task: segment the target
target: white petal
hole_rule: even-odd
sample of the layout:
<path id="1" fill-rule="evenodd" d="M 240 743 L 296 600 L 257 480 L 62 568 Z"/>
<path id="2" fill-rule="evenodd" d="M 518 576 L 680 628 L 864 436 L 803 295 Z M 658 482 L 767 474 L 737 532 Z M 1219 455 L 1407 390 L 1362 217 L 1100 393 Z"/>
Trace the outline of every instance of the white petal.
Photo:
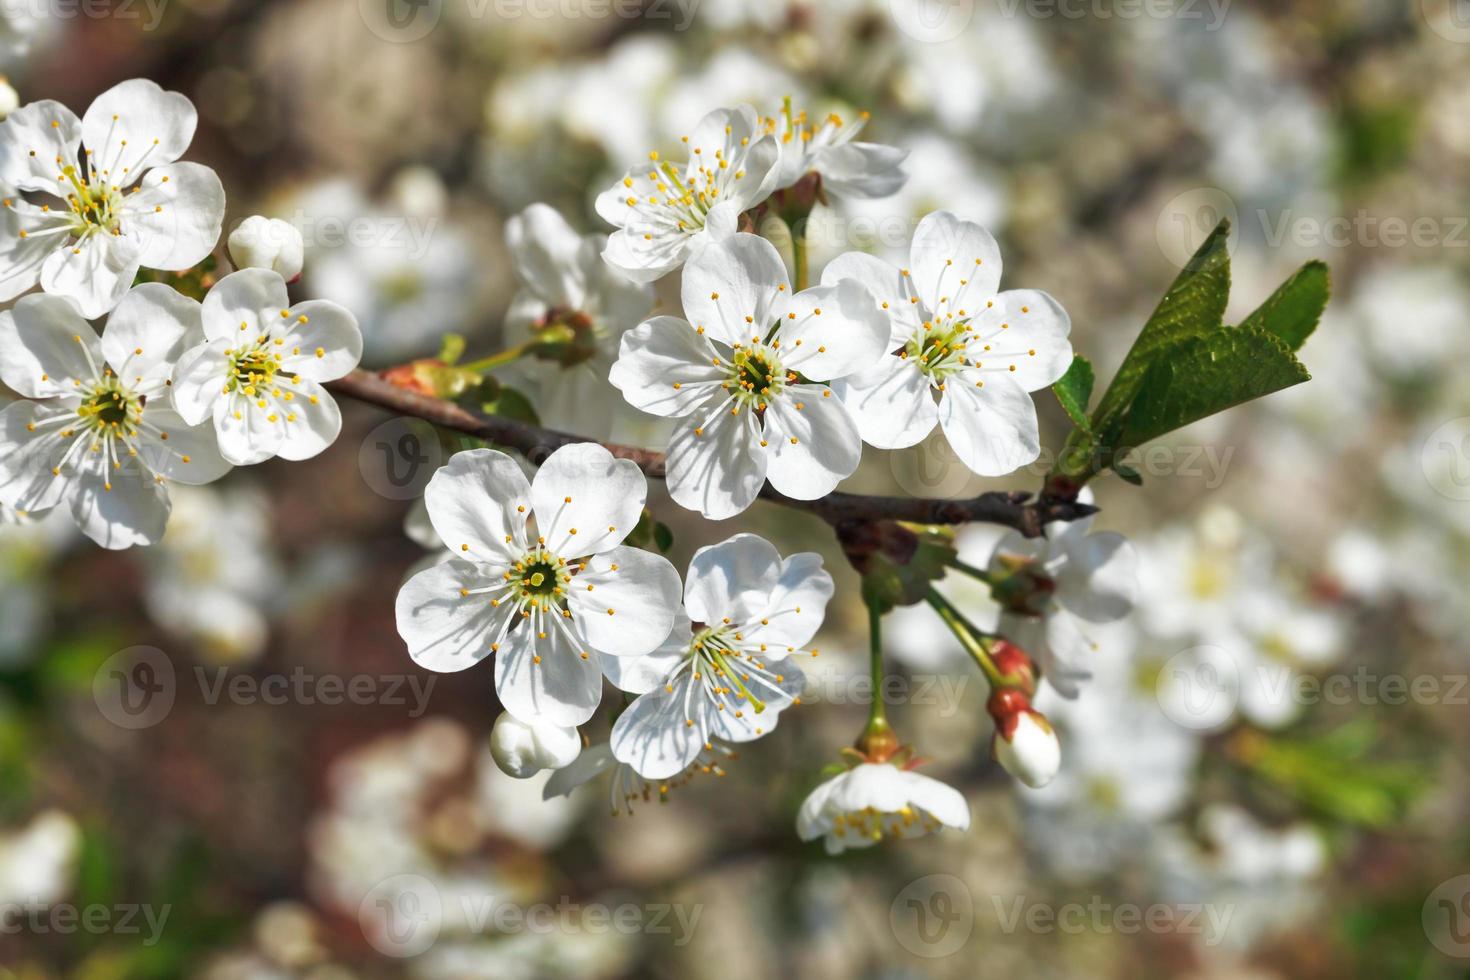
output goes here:
<path id="1" fill-rule="evenodd" d="M 695 621 L 716 624 L 727 618 L 738 624 L 757 621 L 767 610 L 783 570 L 782 558 L 775 546 L 760 536 L 741 532 L 717 544 L 698 549 L 692 558 L 685 587 L 685 606 L 689 616 Z"/>
<path id="2" fill-rule="evenodd" d="M 973 371 L 963 371 L 949 378 L 938 405 L 939 420 L 947 439 L 958 457 L 969 469 L 983 476 L 1005 475 L 1036 460 L 1040 450 L 1038 425 L 1033 401 L 1023 389 L 1003 374 L 983 375 Z M 984 379 L 984 387 L 979 387 L 976 381 Z"/>
<path id="3" fill-rule="evenodd" d="M 664 682 L 674 668 L 688 656 L 692 632 L 690 620 L 681 610 L 675 609 L 673 627 L 663 642 L 650 653 L 640 656 L 603 656 L 602 663 L 604 674 L 619 689 L 632 694 L 643 694 Z"/>
<path id="4" fill-rule="evenodd" d="M 674 316 L 659 316 L 646 321 L 623 335 L 618 359 L 610 371 L 609 380 L 632 406 L 648 413 L 668 417 L 688 416 L 725 378 L 727 372 L 711 363 L 715 356 L 715 349 L 684 320 Z"/>
<path id="5" fill-rule="evenodd" d="M 610 235 L 603 252 L 604 260 L 632 281 L 642 283 L 652 282 L 677 268 L 684 262 L 689 250 L 689 235 L 674 234 L 635 223 Z"/>
<path id="6" fill-rule="evenodd" d="M 214 400 L 212 407 L 213 423 L 217 436 L 219 449 L 224 458 L 234 465 L 252 465 L 273 457 L 279 452 L 284 431 L 277 414 L 276 422 L 270 420 L 276 410 L 268 400 L 262 408 L 261 400 L 254 400 L 237 391 Z"/>
<path id="7" fill-rule="evenodd" d="M 593 442 L 564 446 L 550 455 L 535 475 L 530 487 L 538 533 L 552 552 L 569 559 L 601 552 L 619 545 L 640 519 L 647 497 L 647 480 L 634 462 L 615 458 L 607 449 Z"/>
<path id="8" fill-rule="evenodd" d="M 94 233 L 52 252 L 42 265 L 40 283 L 47 292 L 62 295 L 74 301 L 85 318 L 94 319 L 108 312 L 118 303 L 132 284 L 140 266 L 137 242 L 128 236 L 116 236 L 104 233 Z"/>
<path id="9" fill-rule="evenodd" d="M 225 210 L 225 192 L 218 176 L 213 170 L 200 164 L 185 162 L 151 169 L 143 178 L 139 190 L 125 198 L 120 227 L 124 235 L 137 241 L 139 260 L 144 267 L 178 271 L 187 270 L 207 257 L 219 242 Z"/>
<path id="10" fill-rule="evenodd" d="M 214 427 L 208 423 L 190 426 L 167 403 L 150 401 L 144 411 L 138 450 L 150 474 L 162 476 L 167 480 L 192 485 L 206 484 L 222 477 L 232 467 L 220 452 Z"/>
<path id="11" fill-rule="evenodd" d="M 272 412 L 277 415 L 282 429 L 282 436 L 277 452 L 281 459 L 297 461 L 314 457 L 331 445 L 340 433 L 342 423 L 340 409 L 330 393 L 315 381 L 305 379 L 294 387 L 294 398 L 288 402 L 282 400 L 275 403 Z"/>
<path id="12" fill-rule="evenodd" d="M 687 701 L 692 707 L 702 705 L 701 691 L 697 690 L 686 699 L 686 686 L 693 682 L 686 671 L 671 691 L 661 686 L 637 698 L 619 717 L 612 730 L 610 744 L 616 758 L 647 779 L 664 779 L 679 773 L 700 755 L 706 736 L 699 724 L 691 725 L 685 706 Z"/>
<path id="13" fill-rule="evenodd" d="M 985 302 L 996 294 L 1001 275 L 1001 260 L 998 246 L 991 234 L 978 224 L 963 220 L 948 212 L 941 211 L 929 214 L 918 225 L 911 245 L 910 270 L 917 295 L 933 315 L 942 316 L 964 310 L 971 316 L 983 308 Z"/>
<path id="14" fill-rule="evenodd" d="M 112 472 L 103 453 L 83 452 L 74 457 L 80 461 L 80 471 L 74 478 L 70 501 L 71 514 L 82 532 L 102 547 L 113 550 L 156 543 L 163 535 L 170 509 L 166 489 L 141 467 L 131 466 Z"/>
<path id="15" fill-rule="evenodd" d="M 797 821 L 798 834 L 801 840 L 810 841 L 822 836 L 832 828 L 831 819 L 827 812 L 827 806 L 835 784 L 847 774 L 824 781 L 812 790 L 804 800 L 799 810 Z"/>
<path id="16" fill-rule="evenodd" d="M 765 435 L 770 444 L 767 478 L 778 491 L 797 499 L 815 499 L 831 492 L 838 483 L 856 470 L 861 458 L 861 439 L 855 423 L 842 401 L 824 387 L 815 385 L 792 385 L 768 406 L 765 422 Z"/>
<path id="17" fill-rule="evenodd" d="M 1108 622 L 1123 618 L 1131 612 L 1137 589 L 1137 552 L 1122 535 L 1111 532 L 1101 532 L 1067 540 L 1067 562 L 1058 574 L 1058 601 L 1075 614 L 1093 622 Z"/>
<path id="18" fill-rule="evenodd" d="M 806 679 L 801 670 L 793 665 L 783 665 L 774 686 L 757 680 L 753 673 L 746 683 L 748 688 L 762 703 L 758 710 L 748 699 L 734 699 L 723 711 L 711 709 L 706 711 L 702 728 L 706 741 L 713 739 L 736 743 L 749 742 L 766 735 L 777 727 L 781 713 L 792 705 L 804 691 Z"/>
<path id="19" fill-rule="evenodd" d="M 575 761 L 557 771 L 548 779 L 543 787 L 543 799 L 548 799 L 569 794 L 573 790 L 616 766 L 617 762 L 607 744 L 592 747 L 581 753 Z"/>
<path id="20" fill-rule="evenodd" d="M 519 615 L 509 603 L 491 606 L 492 594 L 461 595 L 461 591 L 491 587 L 503 581 L 496 567 L 452 559 L 423 570 L 404 583 L 397 596 L 395 607 L 397 629 L 415 663 L 435 672 L 456 672 L 467 668 L 489 656 L 507 618 Z"/>
<path id="21" fill-rule="evenodd" d="M 121 184 L 138 174 L 142 168 L 156 167 L 176 161 L 190 145 L 197 123 L 197 113 L 191 101 L 180 93 L 166 91 L 150 80 L 138 78 L 119 83 L 101 94 L 91 104 L 82 120 L 82 138 L 94 170 L 109 170 L 113 180 Z"/>
<path id="22" fill-rule="evenodd" d="M 231 374 L 229 359 L 224 353 L 228 344 L 222 340 L 197 345 L 183 354 L 175 367 L 170 393 L 175 408 L 186 421 L 193 425 L 212 417 L 214 401 L 224 397 L 223 389 Z"/>
<path id="23" fill-rule="evenodd" d="M 706 402 L 693 417 L 678 424 L 668 448 L 666 482 L 671 498 L 683 507 L 701 512 L 708 519 L 716 520 L 731 517 L 744 511 L 757 497 L 766 475 L 767 457 L 753 413 L 745 410 L 734 416 L 717 396 Z"/>
<path id="24" fill-rule="evenodd" d="M 989 307 L 982 309 L 972 322 L 978 342 L 971 340 L 970 351 L 979 351 L 981 343 L 993 348 L 975 355 L 983 365 L 987 376 L 994 372 L 1005 372 L 1026 391 L 1035 391 L 1054 383 L 1066 372 L 1072 361 L 1072 349 L 1069 341 L 1070 321 L 1064 309 L 1048 294 L 1034 290 L 1011 290 L 996 295 Z"/>
<path id="25" fill-rule="evenodd" d="M 768 654 L 775 660 L 810 642 L 823 622 L 825 611 L 834 591 L 832 577 L 823 569 L 821 555 L 805 552 L 788 556 L 781 564 L 779 577 L 756 615 L 742 621 L 746 625 L 745 634 L 749 642 L 769 644 Z"/>
<path id="26" fill-rule="evenodd" d="M 1042 626 L 1044 635 L 1043 649 L 1030 651 L 1035 655 L 1047 681 L 1065 697 L 1075 697 L 1080 682 L 1090 679 L 1092 675 L 1090 664 L 1096 650 L 1095 644 L 1083 631 L 1083 623 L 1065 609 L 1055 609 L 1044 617 Z"/>
<path id="27" fill-rule="evenodd" d="M 201 311 L 205 335 L 211 340 L 222 339 L 233 343 L 241 335 L 252 338 L 275 328 L 274 320 L 279 319 L 279 312 L 288 308 L 289 300 L 285 282 L 278 273 L 265 269 L 244 269 L 224 277 L 206 294 Z"/>
<path id="28" fill-rule="evenodd" d="M 69 487 L 74 466 L 69 463 L 67 472 L 57 477 L 53 472 L 73 441 L 60 435 L 68 420 L 75 417 L 75 407 L 54 402 L 40 403 L 21 399 L 8 405 L 0 413 L 0 501 L 20 511 L 39 512 L 58 506 Z"/>
<path id="29" fill-rule="evenodd" d="M 102 353 L 119 377 L 130 383 L 168 380 L 187 342 L 203 340 L 199 303 L 162 283 L 145 283 L 130 289 L 109 316 L 101 341 Z"/>
<path id="30" fill-rule="evenodd" d="M 505 229 L 506 243 L 518 280 L 549 305 L 581 309 L 585 294 L 585 284 L 578 261 L 583 239 L 556 210 L 544 204 L 536 203 L 508 219 Z"/>
<path id="31" fill-rule="evenodd" d="M 42 100 L 22 106 L 0 123 L 0 182 L 26 190 L 43 191 L 65 198 L 65 181 L 61 173 L 63 166 L 78 166 L 78 153 L 82 137 L 82 124 L 67 106 L 51 100 Z"/>
<path id="32" fill-rule="evenodd" d="M 684 270 L 681 296 L 686 317 L 696 328 L 704 327 L 706 335 L 730 345 L 747 344 L 754 338 L 763 338 L 777 320 L 784 318 L 791 289 L 789 277 L 779 254 L 768 240 L 749 234 L 736 234 L 723 241 L 714 242 L 689 261 Z"/>
<path id="33" fill-rule="evenodd" d="M 643 550 L 622 546 L 592 557 L 585 570 L 573 577 L 568 587 L 569 608 L 591 646 L 600 652 L 616 656 L 642 656 L 656 649 L 669 635 L 678 605 L 681 588 L 678 573 L 664 557 Z"/>
<path id="34" fill-rule="evenodd" d="M 852 374 L 874 366 L 888 351 L 890 324 L 870 292 L 856 279 L 842 279 L 835 285 L 814 287 L 793 296 L 787 317 L 781 320 L 779 332 L 783 366 L 797 370 L 812 380 L 824 381 Z"/>
<path id="35" fill-rule="evenodd" d="M 865 286 L 891 323 L 887 348 L 891 351 L 903 346 L 920 324 L 920 319 L 913 311 L 914 305 L 908 300 L 915 295 L 910 278 L 903 275 L 897 267 L 875 256 L 860 252 L 847 252 L 834 259 L 824 268 L 821 280 L 822 285 L 835 285 L 846 279 L 853 279 Z"/>
<path id="36" fill-rule="evenodd" d="M 599 663 L 585 643 L 574 643 L 554 624 L 545 624 L 545 638 L 533 635 L 532 620 L 525 620 L 512 631 L 496 656 L 495 683 L 497 694 L 505 708 L 520 717 L 535 717 L 546 723 L 564 726 L 577 726 L 588 720 L 595 712 L 601 698 L 602 674 Z"/>
<path id="37" fill-rule="evenodd" d="M 21 298 L 10 311 L 0 312 L 0 380 L 20 394 L 28 397 L 47 398 L 75 394 L 75 380 L 91 382 L 103 366 L 101 345 L 94 331 L 71 303 L 61 297 L 37 294 Z"/>
<path id="38" fill-rule="evenodd" d="M 309 300 L 286 309 L 287 314 L 276 327 L 278 332 L 284 324 L 290 328 L 275 335 L 284 341 L 282 347 L 291 352 L 283 358 L 283 368 L 318 382 L 330 381 L 344 376 L 356 367 L 361 358 L 363 342 L 358 322 L 353 314 L 338 304 L 324 300 Z"/>
<path id="39" fill-rule="evenodd" d="M 558 769 L 571 764 L 580 753 L 581 741 L 575 728 L 543 723 L 536 719 L 522 720 L 507 711 L 498 716 L 492 728 L 490 743 L 492 758 L 501 770 L 514 778 L 525 779 L 547 768 Z"/>
<path id="40" fill-rule="evenodd" d="M 14 196 L 19 193 L 12 188 L 0 186 L 0 194 L 11 203 L 0 209 L 0 302 L 10 300 L 37 285 L 46 259 L 57 249 L 70 242 L 70 218 L 54 211 L 43 212 Z"/>
<path id="41" fill-rule="evenodd" d="M 456 453 L 431 479 L 423 495 L 435 530 L 454 554 L 494 563 L 505 563 L 516 559 L 526 550 L 525 523 L 531 507 L 531 489 L 518 465 L 506 454 L 491 449 L 476 449 Z"/>
<path id="42" fill-rule="evenodd" d="M 600 253 L 605 244 L 605 236 L 593 235 L 584 239 L 581 260 L 587 293 L 584 299 L 584 311 L 603 322 L 615 336 L 643 320 L 654 307 L 654 295 L 652 287 L 645 283 L 634 282 L 603 261 Z"/>
<path id="43" fill-rule="evenodd" d="M 908 155 L 907 151 L 888 145 L 858 142 L 837 146 L 832 146 L 820 151 L 816 161 L 816 167 L 822 175 L 823 187 L 837 197 L 880 198 L 891 196 L 902 188 L 908 178 L 901 165 Z"/>
<path id="44" fill-rule="evenodd" d="M 834 394 L 842 400 L 852 414 L 863 440 L 874 447 L 887 449 L 906 448 L 922 441 L 938 422 L 938 409 L 929 380 L 912 360 L 886 354 L 873 368 L 848 378 L 835 380 L 831 385 Z"/>

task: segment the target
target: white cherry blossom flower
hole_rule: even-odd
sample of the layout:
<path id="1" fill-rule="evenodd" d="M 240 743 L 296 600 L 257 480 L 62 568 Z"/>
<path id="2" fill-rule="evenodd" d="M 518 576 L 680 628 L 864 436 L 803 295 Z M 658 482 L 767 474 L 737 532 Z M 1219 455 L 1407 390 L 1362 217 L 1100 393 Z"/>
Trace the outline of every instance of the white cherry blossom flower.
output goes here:
<path id="1" fill-rule="evenodd" d="M 671 632 L 679 593 L 679 575 L 665 558 L 621 544 L 640 519 L 647 495 L 646 479 L 632 462 L 616 459 L 598 444 L 565 445 L 550 456 L 529 484 L 511 457 L 487 448 L 458 453 L 433 476 L 424 494 L 433 528 L 457 557 L 419 572 L 401 588 L 396 605 L 398 629 L 418 665 L 442 673 L 462 670 L 497 652 L 494 683 L 503 706 L 518 718 L 570 727 L 586 722 L 601 701 L 602 657 L 640 656 L 654 650 Z"/>
<path id="2" fill-rule="evenodd" d="M 736 743 L 751 741 L 774 729 L 783 710 L 798 702 L 806 678 L 788 658 L 809 642 L 821 624 L 834 586 L 817 553 L 798 553 L 783 560 L 775 547 L 755 534 L 739 534 L 721 543 L 698 550 L 692 559 L 685 585 L 685 610 L 665 643 L 646 657 L 620 661 L 611 678 L 621 689 L 641 695 L 617 718 L 610 741 L 616 757 L 647 779 L 668 778 L 690 766 L 715 739 Z"/>
<path id="3" fill-rule="evenodd" d="M 755 110 L 746 104 L 732 109 L 718 109 L 706 115 L 684 141 L 688 148 L 688 159 L 683 165 L 660 159 L 657 153 L 650 154 L 650 162 L 627 172 L 617 184 L 600 194 L 595 204 L 599 215 L 616 227 L 602 255 L 608 263 L 636 281 L 651 282 L 680 267 L 708 242 L 722 240 L 735 232 L 740 214 L 765 199 L 773 187 L 779 155 L 775 138 L 766 134 Z"/>
<path id="4" fill-rule="evenodd" d="M 539 340 L 542 344 L 529 364 L 522 360 L 522 373 L 541 388 L 536 403 L 539 417 L 548 425 L 589 434 L 589 426 L 610 432 L 609 420 L 619 399 L 607 379 L 623 335 L 651 312 L 655 300 L 651 285 L 633 282 L 600 258 L 608 237 L 602 234 L 578 235 L 558 212 L 544 204 L 533 204 L 507 222 L 505 239 L 520 286 L 503 321 L 507 341 L 515 345 Z"/>
<path id="5" fill-rule="evenodd" d="M 823 189 L 839 197 L 864 198 L 882 198 L 897 192 L 908 178 L 901 166 L 908 152 L 888 145 L 856 141 L 857 136 L 867 123 L 869 115 L 865 110 L 846 120 L 838 113 L 830 113 L 819 122 L 812 122 L 805 110 L 793 111 L 791 100 L 787 97 L 779 114 L 764 120 L 766 130 L 777 138 L 780 154 L 775 190 L 790 188 L 810 172 L 820 173 Z"/>
<path id="6" fill-rule="evenodd" d="M 588 749 L 567 766 L 554 772 L 544 785 L 542 799 L 549 800 L 569 795 L 572 791 L 605 773 L 609 773 L 609 806 L 612 815 L 632 814 L 636 803 L 667 802 L 670 792 L 687 784 L 697 775 L 704 774 L 722 777 L 727 773 L 722 763 L 737 756 L 731 747 L 719 742 L 712 742 L 703 748 L 697 759 L 680 771 L 665 778 L 644 778 L 630 765 L 617 761 L 610 744 L 601 744 Z"/>
<path id="7" fill-rule="evenodd" d="M 137 78 L 114 86 L 95 100 L 81 120 L 59 102 L 44 100 L 22 106 L 0 125 L 0 302 L 17 296 L 39 283 L 45 291 L 73 298 L 86 318 L 97 318 L 118 304 L 141 268 L 184 271 L 207 257 L 218 242 L 225 208 L 225 193 L 214 170 L 196 163 L 178 162 L 192 139 L 198 118 L 192 103 L 182 94 L 165 91 L 152 81 Z M 35 204 L 23 198 L 22 191 L 43 197 Z"/>
<path id="8" fill-rule="evenodd" d="M 767 478 L 775 489 L 795 499 L 821 498 L 858 467 L 862 442 L 848 409 L 824 382 L 867 368 L 882 356 L 889 327 L 862 282 L 846 280 L 792 293 L 784 265 L 772 243 L 754 235 L 740 234 L 705 249 L 684 271 L 681 296 L 688 321 L 672 316 L 653 317 L 626 335 L 610 379 L 632 405 L 648 413 L 680 419 L 668 448 L 667 483 L 673 500 L 714 520 L 740 514 L 753 502 Z"/>
<path id="9" fill-rule="evenodd" d="M 865 848 L 880 842 L 884 837 L 907 838 L 923 836 L 947 827 L 964 831 L 970 824 L 969 804 L 957 790 L 936 779 L 886 763 L 864 762 L 820 784 L 805 799 L 796 818 L 799 838 L 808 841 L 823 837 L 828 854 L 837 854 L 847 849 Z"/>
<path id="10" fill-rule="evenodd" d="M 878 448 L 902 448 L 918 444 L 938 423 L 961 462 L 981 476 L 1002 476 L 1037 459 L 1040 447 L 1036 410 L 1028 393 L 1048 386 L 1063 376 L 1072 359 L 1069 316 L 1051 296 L 1037 290 L 1000 290 L 1001 260 L 995 240 L 983 227 L 940 210 L 923 218 L 913 235 L 908 268 L 900 269 L 871 255 L 851 251 L 835 259 L 823 270 L 824 285 L 855 278 L 869 286 L 891 326 L 888 347 L 894 353 L 861 373 L 834 383 L 834 388 L 853 411 L 864 440 Z"/>
<path id="11" fill-rule="evenodd" d="M 517 779 L 528 778 L 545 769 L 561 769 L 575 760 L 581 751 L 581 740 L 575 728 L 533 721 L 522 721 L 507 711 L 500 714 L 492 727 L 490 748 L 493 759 L 502 772 Z"/>
<path id="12" fill-rule="evenodd" d="M 207 293 L 202 305 L 203 342 L 184 353 L 175 372 L 172 397 L 180 415 L 192 425 L 212 420 L 224 458 L 237 465 L 255 464 L 276 455 L 291 461 L 316 456 L 334 441 L 341 429 L 340 409 L 322 384 L 348 374 L 360 360 L 363 342 L 354 315 L 336 304 L 322 299 L 290 304 L 284 279 L 269 269 L 245 269 L 225 277 Z"/>
<path id="13" fill-rule="evenodd" d="M 237 269 L 262 268 L 278 272 L 289 284 L 299 278 L 303 269 L 305 246 L 304 237 L 297 227 L 282 219 L 253 215 L 240 223 L 226 240 L 229 254 Z"/>
<path id="14" fill-rule="evenodd" d="M 1092 677 L 1089 662 L 1098 645 L 1091 635 L 1096 625 L 1118 621 L 1131 614 L 1138 587 L 1138 555 L 1132 544 L 1116 532 L 1091 533 L 1091 516 L 1073 521 L 1048 524 L 1041 538 L 1027 539 L 1012 530 L 997 543 L 988 563 L 995 597 L 1002 605 L 998 630 L 1036 659 L 1047 682 L 1065 697 L 1076 697 L 1079 682 Z"/>
<path id="15" fill-rule="evenodd" d="M 170 509 L 167 481 L 202 485 L 228 472 L 211 427 L 187 424 L 169 403 L 168 390 L 176 359 L 199 330 L 198 305 L 163 284 L 144 284 L 130 291 L 112 313 L 101 340 L 68 299 L 48 294 L 27 295 L 0 316 L 0 379 L 24 398 L 0 412 L 0 499 L 21 511 L 42 511 L 65 502 L 83 533 L 105 548 L 116 549 L 155 542 L 162 536 Z"/>

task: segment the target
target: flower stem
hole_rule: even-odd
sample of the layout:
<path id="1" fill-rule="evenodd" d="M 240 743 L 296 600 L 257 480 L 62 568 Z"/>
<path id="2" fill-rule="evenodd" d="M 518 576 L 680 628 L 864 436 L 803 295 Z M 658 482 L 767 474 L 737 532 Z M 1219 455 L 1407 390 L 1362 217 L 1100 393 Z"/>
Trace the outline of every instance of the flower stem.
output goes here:
<path id="1" fill-rule="evenodd" d="M 471 362 L 455 365 L 458 369 L 471 372 L 485 373 L 510 364 L 533 351 L 540 344 L 536 341 L 532 340 Z"/>
<path id="2" fill-rule="evenodd" d="M 886 708 L 883 693 L 883 684 L 884 676 L 881 634 L 881 613 L 875 603 L 870 603 L 868 607 L 870 635 L 870 673 L 872 685 L 872 699 L 869 713 L 868 726 L 870 730 L 877 726 L 887 727 Z"/>
<path id="3" fill-rule="evenodd" d="M 967 653 L 973 658 L 992 687 L 998 688 L 1004 685 L 1004 678 L 992 659 L 983 633 L 967 620 L 951 603 L 931 587 L 927 596 L 927 600 L 958 640 Z"/>
<path id="4" fill-rule="evenodd" d="M 809 256 L 806 237 L 806 219 L 795 222 L 791 227 L 793 263 L 794 267 L 794 292 L 799 292 L 809 287 Z"/>
<path id="5" fill-rule="evenodd" d="M 994 579 L 990 572 L 968 564 L 957 559 L 951 559 L 948 564 L 960 572 L 988 585 L 994 585 Z"/>

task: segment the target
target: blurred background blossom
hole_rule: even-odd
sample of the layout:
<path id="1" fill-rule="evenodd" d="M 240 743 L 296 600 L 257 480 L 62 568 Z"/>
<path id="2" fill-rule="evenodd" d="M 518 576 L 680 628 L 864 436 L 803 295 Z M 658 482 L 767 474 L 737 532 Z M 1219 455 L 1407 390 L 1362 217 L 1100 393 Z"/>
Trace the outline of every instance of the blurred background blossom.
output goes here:
<path id="1" fill-rule="evenodd" d="M 230 196 L 226 230 L 256 212 L 292 222 L 307 242 L 303 290 L 354 311 L 374 369 L 437 353 L 446 332 L 464 336 L 471 359 L 496 352 L 516 286 L 504 225 L 532 202 L 551 204 L 579 234 L 610 231 L 591 209 L 595 193 L 652 151 L 669 151 L 707 110 L 737 102 L 872 114 L 864 136 L 907 149 L 908 184 L 894 197 L 830 202 L 811 217 L 812 268 L 851 248 L 902 257 L 919 217 L 941 207 L 985 223 L 1002 242 L 1006 285 L 1047 289 L 1071 312 L 1074 343 L 1108 376 L 1181 263 L 1221 216 L 1233 219 L 1234 323 L 1306 258 L 1329 263 L 1335 296 L 1303 355 L 1313 382 L 1178 432 L 1140 462 L 1142 490 L 1099 479 L 1100 526 L 1127 534 L 1141 552 L 1138 612 L 1100 635 L 1091 683 L 1074 702 L 1042 693 L 1064 745 L 1062 773 L 1039 792 L 1014 786 L 989 759 L 984 680 L 927 607 L 900 609 L 887 628 L 893 724 L 971 804 L 972 828 L 829 859 L 794 836 L 796 808 L 865 717 L 865 628 L 856 580 L 825 527 L 761 504 L 745 523 L 791 550 L 821 550 L 838 583 L 802 709 L 723 767 L 614 817 L 603 781 L 543 803 L 541 778 L 513 781 L 491 763 L 486 742 L 496 707 L 488 675 L 428 676 L 412 665 L 392 625 L 393 594 L 428 546 L 412 477 L 460 446 L 351 403 L 340 440 L 319 458 L 176 493 L 167 537 L 153 550 L 106 554 L 79 545 L 68 521 L 0 511 L 0 977 L 280 978 L 800 977 L 1458 977 L 1467 971 L 1470 610 L 1470 280 L 1470 30 L 1448 3 L 1043 3 L 1039 0 L 479 3 L 324 0 L 174 0 L 94 4 L 0 3 L 0 69 L 22 101 L 54 98 L 78 107 L 118 80 L 141 75 L 191 96 L 201 115 L 192 154 L 219 171 Z M 850 490 L 937 496 L 1036 486 L 1041 470 L 984 482 L 933 439 L 909 451 L 867 452 Z M 559 398 L 559 422 L 656 446 L 659 426 L 621 405 Z M 683 514 L 654 483 L 650 503 L 672 533 L 674 565 L 732 532 Z M 982 626 L 1000 613 L 978 584 L 951 574 L 940 589 Z M 102 711 L 126 677 L 171 696 L 164 711 Z M 148 674 L 118 673 L 113 655 L 141 644 L 163 652 Z M 1059 447 L 1065 418 L 1042 392 L 1043 444 Z M 960 550 L 982 564 L 999 533 L 963 530 Z M 677 282 L 663 281 L 654 311 L 677 311 Z"/>

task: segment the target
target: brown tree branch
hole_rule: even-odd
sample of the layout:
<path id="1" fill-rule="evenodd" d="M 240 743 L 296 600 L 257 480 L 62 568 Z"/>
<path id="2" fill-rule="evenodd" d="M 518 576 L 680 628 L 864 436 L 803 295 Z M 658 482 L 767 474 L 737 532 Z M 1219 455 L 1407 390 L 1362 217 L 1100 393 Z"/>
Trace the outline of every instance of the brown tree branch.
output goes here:
<path id="1" fill-rule="evenodd" d="M 991 523 L 1011 527 L 1027 537 L 1038 537 L 1047 522 L 1073 520 L 1093 513 L 1097 509 L 1085 503 L 1036 498 L 1030 493 L 993 491 L 960 501 L 868 495 L 835 492 L 816 500 L 798 500 L 784 496 L 767 484 L 760 490 L 762 498 L 787 507 L 812 513 L 835 527 L 888 520 L 932 524 Z M 581 436 L 555 431 L 504 417 L 487 415 L 395 385 L 378 374 L 357 370 L 328 386 L 334 393 L 484 439 L 519 452 L 538 465 L 555 450 L 568 444 L 595 441 Z M 615 456 L 633 461 L 648 477 L 661 478 L 665 476 L 665 458 L 663 453 L 617 444 L 603 443 Z"/>

